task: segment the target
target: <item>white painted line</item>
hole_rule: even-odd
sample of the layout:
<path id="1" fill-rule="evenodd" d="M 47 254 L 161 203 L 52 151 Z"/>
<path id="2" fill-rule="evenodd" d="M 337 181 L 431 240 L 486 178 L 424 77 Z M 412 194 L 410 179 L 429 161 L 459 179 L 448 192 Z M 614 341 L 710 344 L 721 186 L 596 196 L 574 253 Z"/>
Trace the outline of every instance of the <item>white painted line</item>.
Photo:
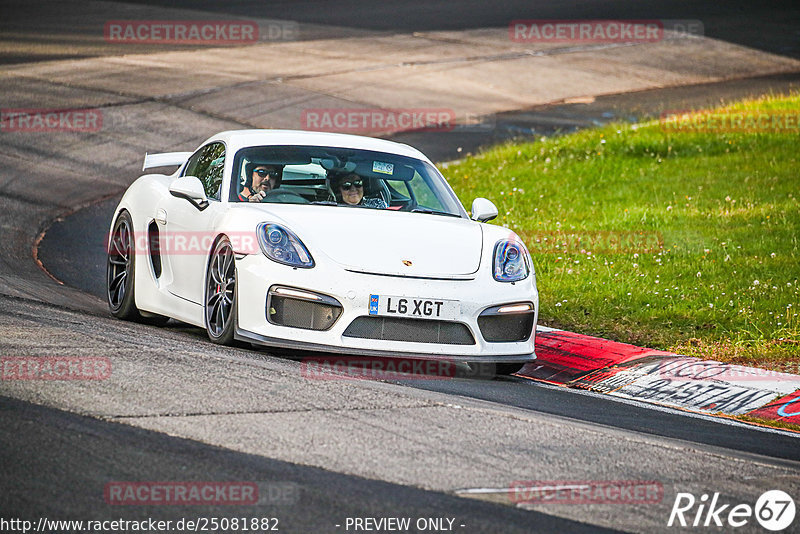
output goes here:
<path id="1" fill-rule="evenodd" d="M 498 494 L 507 493 L 510 491 L 509 488 L 469 488 L 467 489 L 454 490 L 456 494 Z"/>
<path id="2" fill-rule="evenodd" d="M 528 485 L 524 486 L 524 489 L 531 492 L 539 490 L 552 492 L 564 489 L 580 489 L 589 488 L 590 484 L 548 484 L 539 486 Z M 456 490 L 455 493 L 460 494 L 493 494 L 508 493 L 515 490 L 511 488 L 467 488 L 469 489 Z"/>

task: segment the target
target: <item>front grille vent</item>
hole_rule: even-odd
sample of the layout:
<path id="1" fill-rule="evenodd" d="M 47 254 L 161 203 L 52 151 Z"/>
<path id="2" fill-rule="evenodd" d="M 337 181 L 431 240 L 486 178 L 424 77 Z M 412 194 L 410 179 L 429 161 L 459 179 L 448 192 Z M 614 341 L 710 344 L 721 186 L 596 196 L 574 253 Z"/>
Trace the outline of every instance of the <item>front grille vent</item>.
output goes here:
<path id="1" fill-rule="evenodd" d="M 363 316 L 357 318 L 348 326 L 343 335 L 347 337 L 384 340 L 455 345 L 474 345 L 475 341 L 468 327 L 463 323 L 447 321 L 439 321 L 419 319 L 406 319 L 386 317 Z"/>
<path id="2" fill-rule="evenodd" d="M 340 316 L 342 312 L 342 306 L 336 299 L 327 296 L 289 288 L 274 286 L 269 293 L 266 309 L 267 320 L 271 323 L 277 325 L 297 328 L 322 331 L 330 329 Z"/>

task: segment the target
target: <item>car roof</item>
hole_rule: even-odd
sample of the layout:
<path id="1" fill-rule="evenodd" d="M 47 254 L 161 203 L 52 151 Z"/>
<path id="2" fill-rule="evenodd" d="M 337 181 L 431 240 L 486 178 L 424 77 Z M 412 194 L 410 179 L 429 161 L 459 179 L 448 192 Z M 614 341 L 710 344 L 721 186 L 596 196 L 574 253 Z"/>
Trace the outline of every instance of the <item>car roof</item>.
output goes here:
<path id="1" fill-rule="evenodd" d="M 327 146 L 339 148 L 351 148 L 383 152 L 411 157 L 431 162 L 426 156 L 416 149 L 408 145 L 387 140 L 363 136 L 336 133 L 293 130 L 263 129 L 254 129 L 250 130 L 233 130 L 221 132 L 206 140 L 203 145 L 213 141 L 222 141 L 226 144 L 228 152 L 235 152 L 242 148 L 254 146 Z"/>

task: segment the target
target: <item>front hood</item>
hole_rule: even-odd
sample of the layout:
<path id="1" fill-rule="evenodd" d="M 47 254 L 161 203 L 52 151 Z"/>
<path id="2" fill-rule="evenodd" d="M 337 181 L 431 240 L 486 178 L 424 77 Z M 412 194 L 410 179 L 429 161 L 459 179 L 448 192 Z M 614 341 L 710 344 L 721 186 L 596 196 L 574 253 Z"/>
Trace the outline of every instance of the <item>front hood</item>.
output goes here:
<path id="1" fill-rule="evenodd" d="M 322 254 L 347 269 L 361 272 L 405 276 L 436 277 L 457 277 L 475 274 L 480 265 L 483 243 L 481 225 L 472 221 L 436 215 L 356 208 L 325 206 L 284 206 L 271 206 L 269 211 L 280 218 L 274 222 L 284 224 L 304 242 L 318 262 Z"/>

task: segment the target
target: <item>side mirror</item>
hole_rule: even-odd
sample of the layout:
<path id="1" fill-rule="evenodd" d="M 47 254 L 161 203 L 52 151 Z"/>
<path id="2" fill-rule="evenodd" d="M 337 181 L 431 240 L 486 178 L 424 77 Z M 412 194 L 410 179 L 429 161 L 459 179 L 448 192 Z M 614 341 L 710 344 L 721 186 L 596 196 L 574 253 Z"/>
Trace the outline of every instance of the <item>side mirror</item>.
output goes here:
<path id="1" fill-rule="evenodd" d="M 472 219 L 481 222 L 486 222 L 498 217 L 498 208 L 490 201 L 488 199 L 479 197 L 474 200 L 472 204 Z"/>
<path id="2" fill-rule="evenodd" d="M 198 178 L 193 176 L 184 176 L 176 179 L 170 184 L 169 189 L 171 195 L 179 198 L 183 198 L 187 200 L 200 210 L 204 210 L 208 205 L 208 201 L 202 184 Z"/>

